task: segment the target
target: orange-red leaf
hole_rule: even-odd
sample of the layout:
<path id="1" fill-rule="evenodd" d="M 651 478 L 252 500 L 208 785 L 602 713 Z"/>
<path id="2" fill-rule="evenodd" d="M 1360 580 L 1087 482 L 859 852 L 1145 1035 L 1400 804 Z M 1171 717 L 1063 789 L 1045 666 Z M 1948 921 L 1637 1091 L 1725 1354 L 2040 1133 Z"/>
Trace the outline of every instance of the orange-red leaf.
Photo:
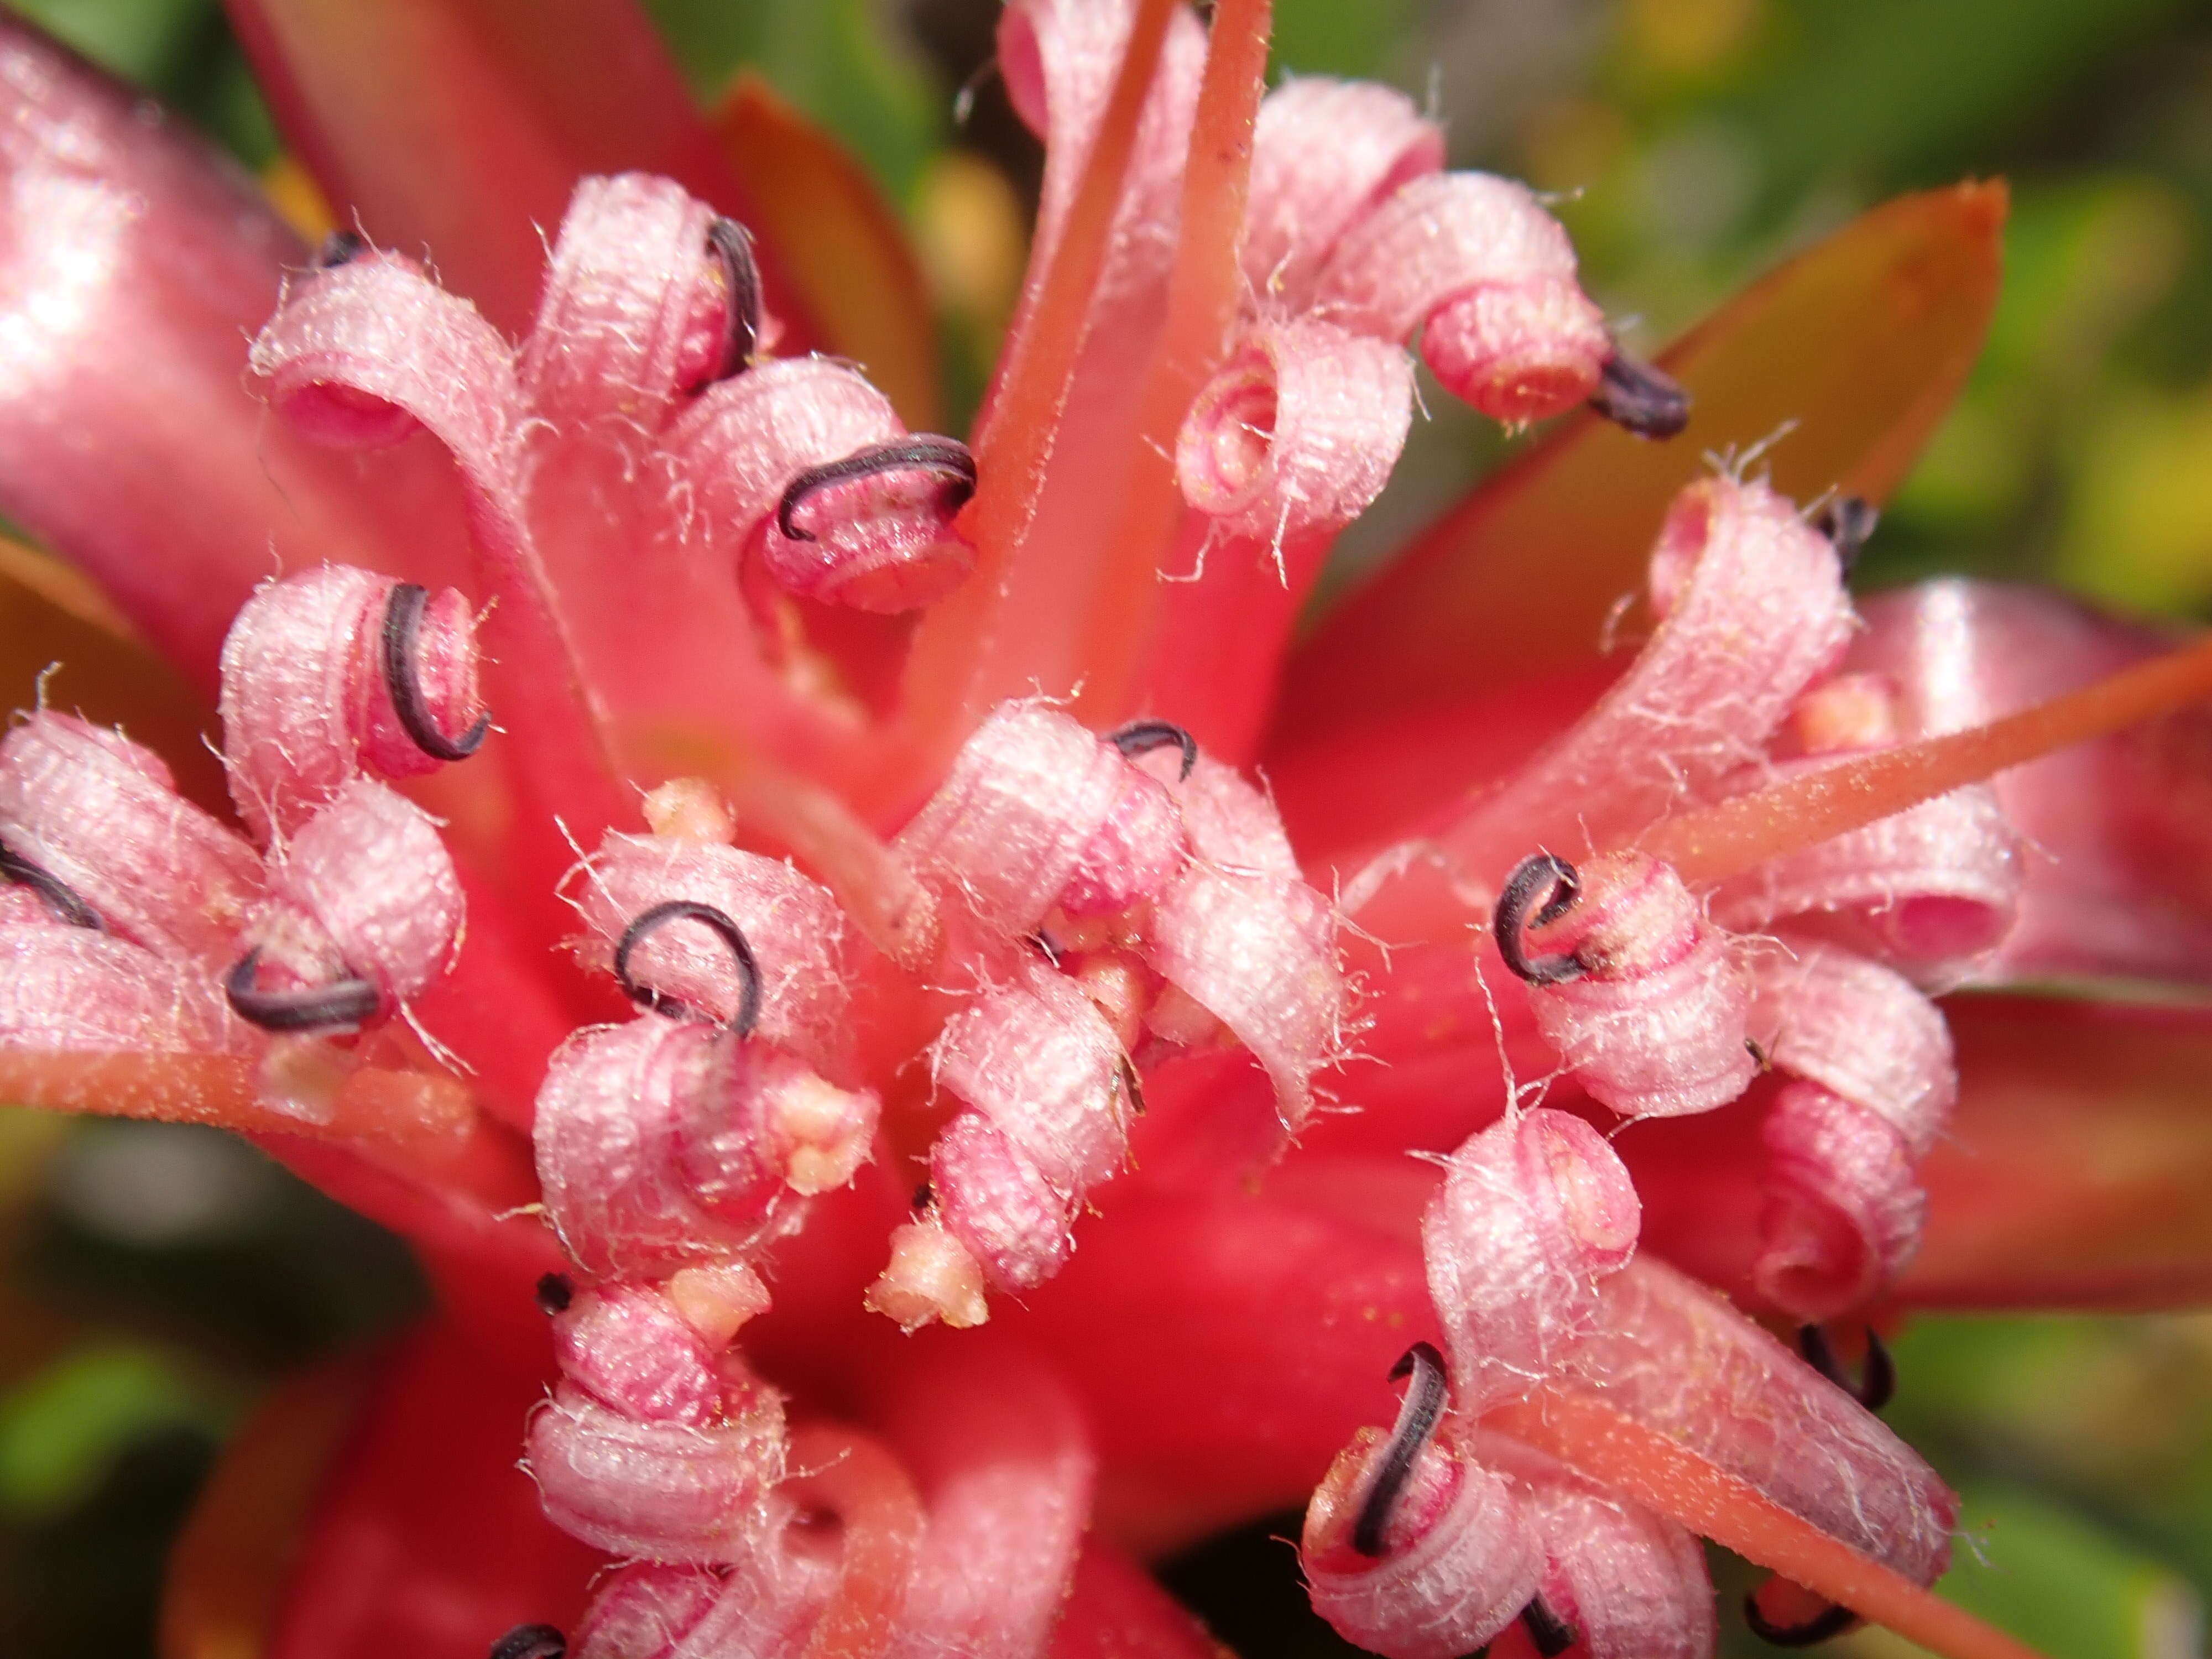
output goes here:
<path id="1" fill-rule="evenodd" d="M 1977 997 L 1954 1000 L 1947 1007 L 1960 1053 L 1962 1094 L 1955 1114 L 1921 1172 L 1930 1200 L 1924 1240 L 1899 1291 L 1901 1300 L 1925 1306 L 2124 1308 L 2200 1304 L 2212 1291 L 2212 1027 L 2202 1014 Z"/>
<path id="2" fill-rule="evenodd" d="M 830 135 L 750 71 L 738 76 L 712 118 L 752 212 L 750 228 L 776 249 L 787 277 L 815 319 L 824 349 L 860 363 L 912 430 L 939 430 L 944 420 L 943 391 L 935 330 L 919 264 L 897 214 L 866 170 Z"/>
<path id="3" fill-rule="evenodd" d="M 174 669 L 138 641 L 132 630 L 97 588 L 75 569 L 19 543 L 0 538 L 0 696 L 9 708 L 36 706 L 46 669 L 58 663 L 61 670 L 44 683 L 44 699 L 53 707 L 102 725 L 118 726 L 135 739 L 155 750 L 170 763 L 181 792 L 204 807 L 227 815 L 229 808 L 222 767 L 204 738 L 216 729 L 214 710 Z"/>
<path id="4" fill-rule="evenodd" d="M 1277 738 L 1371 720 L 1593 654 L 1615 599 L 1639 586 L 1645 559 L 1668 500 L 1701 470 L 1705 452 L 1741 451 L 1797 423 L 1768 455 L 1777 488 L 1806 501 L 1832 487 L 1881 501 L 1893 489 L 1955 395 L 1980 347 L 1996 296 L 2007 193 L 2002 183 L 1972 184 L 1899 198 L 1866 215 L 1758 283 L 1668 348 L 1659 361 L 1692 391 L 1695 408 L 1686 432 L 1667 444 L 1645 443 L 1583 413 L 1433 526 L 1398 562 L 1334 611 L 1292 661 Z"/>
<path id="5" fill-rule="evenodd" d="M 319 182 L 339 219 L 413 256 L 428 251 L 444 280 L 507 331 L 520 331 L 533 314 L 547 235 L 557 226 L 579 176 L 635 169 L 666 174 L 727 213 L 747 215 L 714 137 L 696 110 L 648 18 L 626 0 L 226 0 L 228 11 L 289 141 Z M 763 261 L 771 305 L 801 345 L 810 331 L 770 251 Z"/>
<path id="6" fill-rule="evenodd" d="M 161 1659 L 257 1659 L 264 1651 L 296 1546 L 321 1483 L 360 1412 L 378 1370 L 367 1354 L 351 1354 L 315 1367 L 276 1387 L 228 1445 L 171 1551 L 158 1624 Z"/>

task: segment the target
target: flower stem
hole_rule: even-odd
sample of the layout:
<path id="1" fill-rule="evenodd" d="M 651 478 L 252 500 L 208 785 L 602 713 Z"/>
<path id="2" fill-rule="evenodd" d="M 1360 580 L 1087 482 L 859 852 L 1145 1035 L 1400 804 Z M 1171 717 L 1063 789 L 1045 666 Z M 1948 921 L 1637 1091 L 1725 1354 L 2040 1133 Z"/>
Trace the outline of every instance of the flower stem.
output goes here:
<path id="1" fill-rule="evenodd" d="M 353 1072 L 335 1091 L 325 1119 L 317 1121 L 281 1113 L 263 1103 L 253 1063 L 236 1057 L 179 1053 L 0 1050 L 0 1098 L 47 1109 L 217 1125 L 244 1133 L 273 1133 L 379 1144 L 433 1154 L 459 1148 L 477 1121 L 468 1089 L 452 1079 L 410 1071 L 367 1067 Z"/>
<path id="2" fill-rule="evenodd" d="M 1984 725 L 1874 752 L 1662 823 L 1634 839 L 1638 848 L 1673 866 L 1692 886 L 1717 884 L 1765 861 L 1795 853 L 2069 744 L 2110 734 L 2143 720 L 2212 697 L 2212 638 Z"/>
<path id="3" fill-rule="evenodd" d="M 1699 1534 L 1949 1659 L 2041 1659 L 2035 1651 L 1813 1526 L 1667 1437 L 1595 1399 L 1568 1392 L 1547 1392 L 1491 1413 L 1489 1422 Z"/>
<path id="4" fill-rule="evenodd" d="M 1213 16 L 1182 187 L 1180 240 L 1170 283 L 1167 319 L 1152 373 L 1146 380 L 1127 459 L 1123 512 L 1094 592 L 1078 607 L 1079 707 L 1103 724 L 1136 711 L 1130 680 L 1151 640 L 1158 605 L 1160 569 L 1184 509 L 1173 469 L 1177 432 L 1194 398 L 1221 360 L 1244 291 L 1240 258 L 1255 125 L 1264 85 L 1273 0 L 1221 0 Z"/>

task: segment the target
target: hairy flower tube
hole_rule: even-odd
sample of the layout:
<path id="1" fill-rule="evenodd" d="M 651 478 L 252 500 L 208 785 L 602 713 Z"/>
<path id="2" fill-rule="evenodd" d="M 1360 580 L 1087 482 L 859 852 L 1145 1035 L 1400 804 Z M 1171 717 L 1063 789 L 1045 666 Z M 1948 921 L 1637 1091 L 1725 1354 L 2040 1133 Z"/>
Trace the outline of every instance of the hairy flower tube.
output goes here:
<path id="1" fill-rule="evenodd" d="M 640 19 L 614 0 L 561 7 L 550 59 L 486 0 L 330 14 L 295 0 L 237 0 L 241 32 L 346 231 L 313 252 L 198 146 L 20 25 L 0 28 L 0 325 L 46 331 L 0 392 L 0 509 L 52 544 L 48 586 L 95 583 L 217 713 L 228 810 L 141 744 L 42 701 L 0 743 L 0 1080 L 36 1104 L 226 1124 L 416 1243 L 441 1300 L 315 1445 L 272 1405 L 186 1533 L 169 1613 L 178 1652 L 336 1656 L 1205 1656 L 1207 1638 L 1138 1564 L 1215 1528 L 1304 1504 L 1301 1561 L 1320 1614 L 1387 1659 L 1514 1651 L 1702 1659 L 1720 1629 L 1700 1534 L 1772 1571 L 1745 1616 L 1785 1643 L 1874 1619 L 1957 1659 L 2025 1651 L 1938 1597 L 1960 1505 L 1844 1370 L 1828 1332 L 1916 1305 L 2032 1299 L 2080 1234 L 2064 1200 L 2101 1176 L 2006 1136 L 2008 1062 L 1978 989 L 2206 978 L 2201 735 L 2212 654 L 2025 592 L 1944 582 L 1856 602 L 1844 574 L 1987 322 L 2000 192 L 1976 186 L 1893 204 L 1782 270 L 1656 368 L 1624 352 L 1546 204 L 1514 181 L 1446 170 L 1442 131 L 1399 91 L 1316 77 L 1265 89 L 1265 0 L 1012 0 L 999 65 L 1047 161 L 1029 282 L 972 439 L 917 432 L 853 357 L 842 292 L 748 214 L 748 153 L 693 117 Z M 1448 392 L 1508 425 L 1568 417 L 1407 555 L 1294 640 L 1334 537 L 1382 490 L 1415 414 L 1415 356 Z M 2148 1229 L 2103 1243 L 2079 1302 L 2201 1291 L 2212 1248 Z M 2091 1145 L 2112 1060 L 2087 1012 L 2051 1006 L 2066 1133 Z M 1907 327 L 1836 276 L 1889 263 L 1942 274 L 1954 303 Z M 279 1564 L 251 1556 L 255 1468 L 313 1468 Z M 2019 1196 L 1961 1176 L 1984 1152 L 2038 1174 Z M 78 428 L 116 447 L 115 484 L 93 490 Z M 895 295 L 893 266 L 851 252 L 839 279 Z M 881 246 L 881 224 L 847 201 L 842 247 Z M 2054 1239 L 2018 1249 L 2032 1200 Z"/>

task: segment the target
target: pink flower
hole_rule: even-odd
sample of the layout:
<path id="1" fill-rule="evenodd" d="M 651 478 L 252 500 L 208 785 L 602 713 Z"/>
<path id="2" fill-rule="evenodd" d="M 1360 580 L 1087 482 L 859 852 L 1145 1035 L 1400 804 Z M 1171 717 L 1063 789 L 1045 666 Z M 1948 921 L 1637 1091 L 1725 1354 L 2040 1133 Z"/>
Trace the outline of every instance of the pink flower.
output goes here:
<path id="1" fill-rule="evenodd" d="M 1945 583 L 1855 605 L 1844 571 L 1979 339 L 2002 192 L 1971 186 L 1893 204 L 1779 273 L 1667 356 L 1698 400 L 1617 349 L 1558 222 L 1518 184 L 1444 170 L 1437 130 L 1388 88 L 1297 80 L 1262 98 L 1265 0 L 1220 0 L 1209 30 L 1165 0 L 1016 0 L 1001 23 L 1000 65 L 1048 156 L 1031 277 L 973 444 L 916 431 L 850 362 L 851 286 L 898 293 L 896 263 L 831 274 L 743 228 L 746 191 L 626 9 L 574 0 L 550 51 L 536 16 L 471 0 L 343 11 L 277 1 L 238 8 L 301 151 L 362 230 L 308 253 L 202 151 L 21 29 L 0 33 L 3 508 L 48 539 L 220 708 L 228 809 L 139 743 L 44 707 L 0 742 L 0 1082 L 37 1103 L 227 1123 L 416 1243 L 444 1298 L 350 1414 L 310 1383 L 252 1428 L 179 1551 L 179 1640 L 241 1622 L 270 1653 L 1033 1655 L 1209 1650 L 1132 1559 L 1310 1495 L 1302 1552 L 1317 1609 L 1390 1659 L 1509 1650 L 1701 1656 L 1716 1638 L 1698 1533 L 1774 1569 L 1753 1624 L 1802 1640 L 1869 1616 L 1960 1658 L 2022 1650 L 1925 1590 L 1947 1565 L 1957 1500 L 1872 1414 L 1880 1348 L 1853 1383 L 1824 1328 L 1923 1303 L 2168 1297 L 2205 1282 L 2205 1240 L 2178 1226 L 2203 1158 L 2075 1163 L 2155 1136 L 2197 1039 L 2124 1013 L 1938 1005 L 1949 989 L 2206 974 L 2200 715 L 2212 659 L 2027 593 Z M 1411 343 L 1449 391 L 1504 422 L 1576 416 L 1298 642 L 1291 629 L 1333 538 L 1382 488 L 1412 419 Z M 255 1472 L 321 1459 L 287 1565 L 254 1565 Z M 1789 416 L 1806 422 L 1771 459 L 1699 468 L 1699 448 L 1749 445 Z M 69 570 L 31 562 L 46 591 L 95 607 Z M 1589 653 L 1624 617 L 1643 642 L 1610 662 Z M 1802 1360 L 1753 1320 L 1802 1326 Z"/>

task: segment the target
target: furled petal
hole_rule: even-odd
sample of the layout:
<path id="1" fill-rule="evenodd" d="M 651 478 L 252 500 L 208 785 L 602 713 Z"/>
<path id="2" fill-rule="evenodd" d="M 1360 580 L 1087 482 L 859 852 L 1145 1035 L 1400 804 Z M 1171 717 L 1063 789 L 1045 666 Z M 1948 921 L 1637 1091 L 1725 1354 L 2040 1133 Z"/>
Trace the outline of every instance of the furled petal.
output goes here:
<path id="1" fill-rule="evenodd" d="M 242 607 L 224 642 L 220 703 L 231 793 L 241 817 L 264 839 L 292 830 L 361 770 L 392 780 L 428 774 L 483 739 L 474 623 L 466 599 L 451 588 L 428 600 L 416 589 L 414 611 L 392 580 L 346 566 L 324 566 L 264 586 Z M 390 647 L 397 610 L 413 649 L 395 671 Z M 425 723 L 441 752 L 427 750 L 418 732 Z M 395 691 L 413 696 L 406 714 L 395 703 Z"/>
<path id="2" fill-rule="evenodd" d="M 0 925 L 0 970 L 8 991 L 0 1006 L 0 1048 L 50 1052 L 150 1051 L 213 1052 L 241 1048 L 242 1032 L 206 979 L 149 951 L 99 931 L 42 921 Z"/>
<path id="3" fill-rule="evenodd" d="M 947 1226 L 975 1252 L 992 1280 L 1003 1288 L 1030 1288 L 1059 1267 L 1073 1248 L 1068 1229 L 1090 1188 L 1111 1178 L 1127 1157 L 1127 1122 L 1133 1103 L 1123 1078 L 1127 1060 L 1115 1035 L 1087 997 L 1060 975 L 1036 972 L 1023 985 L 987 994 L 948 1022 L 933 1052 L 938 1084 L 969 1106 L 939 1143 L 931 1162 L 936 1202 Z"/>
<path id="4" fill-rule="evenodd" d="M 1816 1085 L 1800 1083 L 1780 1090 L 1761 1125 L 1760 1139 L 1769 1155 L 1760 1224 L 1761 1250 L 1751 1270 L 1753 1285 L 1763 1296 L 1802 1323 L 1822 1323 L 1865 1306 L 1905 1267 L 1917 1248 L 1927 1205 L 1904 1138 L 1881 1115 Z"/>
<path id="5" fill-rule="evenodd" d="M 270 864 L 267 901 L 243 936 L 243 943 L 260 952 L 263 963 L 290 969 L 312 986 L 330 976 L 358 976 L 375 987 L 380 1014 L 387 1018 L 441 975 L 459 940 L 464 912 L 458 876 L 433 819 L 412 802 L 374 780 L 359 779 L 342 788 L 283 846 Z"/>
<path id="6" fill-rule="evenodd" d="M 2054 754 L 1994 781 L 2006 815 L 2024 840 L 2019 921 L 1994 958 L 1977 969 L 1974 977 L 1990 984 L 2130 978 L 2201 983 L 2212 971 L 2211 892 L 2196 873 L 2205 867 L 2201 754 L 2205 716 L 2199 709 L 2176 712 L 2118 735 Z M 1984 721 L 2148 658 L 2174 643 L 2171 634 L 2102 617 L 2059 597 L 1990 584 L 1946 580 L 1875 599 L 1867 607 L 1867 634 L 1852 649 L 1851 664 L 1888 675 L 1899 687 L 1906 726 L 1917 734 L 1954 731 Z"/>
<path id="7" fill-rule="evenodd" d="M 1644 444 L 1589 416 L 1578 417 L 1446 517 L 1389 570 L 1336 609 L 1293 660 L 1277 729 L 1284 748 L 1440 697 L 1505 683 L 1595 653 L 1614 600 L 1637 584 L 1650 527 L 1709 453 L 1740 452 L 1797 422 L 1770 455 L 1778 489 L 1807 501 L 1832 487 L 1878 501 L 1887 495 L 1949 404 L 1979 348 L 1996 295 L 2003 185 L 1970 185 L 1900 198 L 1873 211 L 1747 291 L 1661 355 L 1692 397 L 1691 425 L 1668 445 Z"/>
<path id="8" fill-rule="evenodd" d="M 1781 921 L 1841 939 L 1942 988 L 1984 957 L 2006 938 L 2017 914 L 2026 863 L 2015 825 L 2007 818 L 1999 788 L 1983 783 L 1952 792 L 1791 855 L 1765 862 L 1716 890 L 1711 900 L 1715 918 L 1737 932 L 1757 932 Z M 1819 769 L 1819 761 L 1778 768 L 1778 777 Z"/>
<path id="9" fill-rule="evenodd" d="M 1569 1354 L 1561 1388 L 1594 1390 L 1607 1407 L 1667 1437 L 1853 1549 L 1923 1585 L 1932 1583 L 1948 1565 L 1958 1501 L 1913 1452 L 1857 1403 L 1711 1292 L 1670 1267 L 1641 1258 L 1601 1287 L 1601 1310 L 1594 1329 Z"/>
<path id="10" fill-rule="evenodd" d="M 710 1564 L 743 1559 L 770 1522 L 762 1498 L 781 1476 L 785 1448 L 781 1406 L 773 1395 L 757 1389 L 714 1424 L 693 1425 L 637 1419 L 563 1383 L 531 1419 L 526 1443 L 528 1467 L 549 1517 L 564 1531 L 613 1554 Z"/>
<path id="11" fill-rule="evenodd" d="M 1256 744 L 1275 690 L 1275 676 L 1296 619 L 1320 576 L 1332 538 L 1380 492 L 1401 449 L 1412 413 L 1411 362 L 1401 349 L 1310 319 L 1258 325 L 1197 396 L 1176 439 L 1177 481 L 1189 505 L 1164 569 L 1158 629 L 1142 674 L 1146 707 L 1176 711 L 1212 751 L 1242 763 Z"/>
<path id="12" fill-rule="evenodd" d="M 548 1217 L 571 1255 L 593 1273 L 616 1274 L 669 1270 L 692 1260 L 741 1257 L 789 1226 L 791 1120 L 805 1120 L 820 1082 L 767 1045 L 740 1042 L 702 1024 L 646 1013 L 623 1025 L 580 1031 L 552 1056 L 537 1103 L 536 1154 Z"/>
<path id="13" fill-rule="evenodd" d="M 1185 501 L 1206 515 L 1231 544 L 1228 556 L 1251 556 L 1239 542 L 1280 549 L 1286 541 L 1320 530 L 1340 530 L 1365 510 L 1382 489 L 1411 427 L 1413 386 L 1411 366 L 1403 351 L 1327 323 L 1299 320 L 1260 325 L 1246 335 L 1230 360 L 1200 392 L 1182 424 L 1176 448 L 1177 478 Z"/>
<path id="14" fill-rule="evenodd" d="M 1559 900 L 1550 900 L 1528 937 L 1544 941 L 1545 957 L 1517 963 L 1537 1024 L 1585 1091 L 1624 1116 L 1677 1115 L 1711 1109 L 1740 1095 L 1756 1069 L 1747 1046 L 1752 985 L 1742 967 L 1741 941 L 1705 921 L 1701 907 L 1671 868 L 1639 854 L 1593 860 L 1583 868 L 1562 920 L 1540 925 Z M 1522 924 L 1523 908 L 1509 903 L 1510 891 L 1498 901 L 1497 926 L 1501 948 Z M 1520 868 L 1540 878 L 1558 863 L 1539 854 Z M 1515 957 L 1534 946 L 1516 943 Z M 1518 873 L 1508 890 L 1526 884 Z"/>
<path id="15" fill-rule="evenodd" d="M 1598 705 L 1504 787 L 1475 799 L 1442 830 L 1443 845 L 1472 880 L 1492 883 L 1534 845 L 1572 848 L 1654 819 L 1753 757 L 1813 676 L 1832 664 L 1847 640 L 1851 615 L 1833 548 L 1801 520 L 1793 505 L 1761 483 L 1711 477 L 1685 490 L 1667 517 L 1650 560 L 1651 601 L 1662 619 L 1655 635 Z"/>
<path id="16" fill-rule="evenodd" d="M 546 266 L 537 311 L 517 367 L 520 390 L 535 414 L 566 434 L 617 426 L 633 441 L 651 436 L 678 395 L 726 371 L 732 349 L 750 355 L 752 340 L 731 341 L 726 315 L 739 301 L 729 294 L 708 240 L 713 210 L 668 179 L 633 173 L 580 179 L 569 200 Z M 758 319 L 738 327 L 749 336 Z"/>
<path id="17" fill-rule="evenodd" d="M 759 983 L 758 1036 L 804 1055 L 818 1068 L 838 1073 L 848 1063 L 850 985 L 845 919 L 830 894 L 787 864 L 720 843 L 613 832 L 586 865 L 575 896 L 578 913 L 594 938 L 586 954 L 595 966 L 605 967 L 630 923 L 653 906 L 680 900 L 705 903 L 736 922 L 748 943 Z M 640 941 L 629 962 L 633 978 L 720 1020 L 734 1018 L 744 994 L 740 975 L 727 943 L 701 927 L 674 924 Z"/>
<path id="18" fill-rule="evenodd" d="M 1714 1598 L 1702 1551 L 1686 1528 L 1562 1467 L 1505 1436 L 1480 1435 L 1473 1441 L 1477 1455 L 1514 1475 L 1524 1489 L 1524 1505 L 1533 1528 L 1543 1540 L 1547 1559 L 1539 1589 L 1547 1613 L 1570 1630 L 1588 1659 L 1711 1659 L 1717 1638 Z"/>
<path id="19" fill-rule="evenodd" d="M 1255 132 L 1250 197 L 1241 258 L 1246 283 L 1263 312 L 1294 317 L 1312 308 L 1320 273 L 1344 233 L 1414 177 L 1440 170 L 1444 158 L 1443 134 L 1403 92 L 1375 82 L 1293 76 L 1262 100 Z"/>
<path id="20" fill-rule="evenodd" d="M 1522 1395 L 1534 1378 L 1553 1373 L 1598 1313 L 1598 1284 L 1626 1264 L 1635 1246 L 1640 1217 L 1638 1196 L 1620 1159 L 1587 1123 L 1565 1113 L 1537 1109 L 1474 1135 L 1450 1157 L 1444 1182 L 1423 1217 L 1422 1231 L 1431 1297 L 1444 1325 L 1459 1407 L 1475 1416 L 1497 1401 Z"/>
<path id="21" fill-rule="evenodd" d="M 988 1343 L 974 1338 L 928 1352 L 917 1343 L 878 1411 L 884 1434 L 910 1468 L 924 1497 L 929 1517 L 892 1656 L 902 1659 L 1027 1659 L 1044 1647 L 1075 1569 L 1089 1509 L 1096 1463 L 1078 1407 L 1051 1369 L 1018 1352 L 987 1352 Z"/>
<path id="22" fill-rule="evenodd" d="M 1905 979 L 1875 963 L 1831 945 L 1792 938 L 1781 947 L 1753 951 L 1746 957 L 1755 987 L 1751 1031 L 1771 1066 L 1814 1083 L 1875 1113 L 1895 1130 L 1915 1158 L 1925 1155 L 1936 1140 L 1957 1094 L 1957 1073 L 1944 1015 Z"/>
<path id="23" fill-rule="evenodd" d="M 1298 879 L 1238 873 L 1194 861 L 1158 896 L 1149 955 L 1158 971 L 1224 1024 L 1268 1070 L 1283 1123 L 1295 1133 L 1314 1108 L 1314 1074 L 1338 1054 L 1343 1041 L 1347 998 L 1336 954 L 1337 915 L 1323 896 Z"/>
<path id="24" fill-rule="evenodd" d="M 1126 763 L 1118 752 L 1063 714 L 1042 705 L 1012 705 L 994 714 L 964 744 L 940 788 L 899 835 L 897 845 L 905 861 L 962 898 L 987 924 L 1009 933 L 1035 929 L 1078 872 L 1083 854 L 1120 799 Z"/>
<path id="25" fill-rule="evenodd" d="M 1300 1551 L 1315 1609 L 1345 1637 L 1389 1659 L 1452 1659 L 1483 1644 L 1517 1617 L 1540 1582 L 1545 1564 L 1543 1546 L 1515 1482 L 1444 1443 L 1422 1449 L 1382 1539 L 1379 1559 L 1359 1552 L 1350 1539 L 1388 1437 L 1369 1428 L 1361 1431 L 1317 1488 L 1306 1516 Z"/>
<path id="26" fill-rule="evenodd" d="M 1600 312 L 1577 284 L 1575 253 L 1565 231 L 1522 184 L 1486 174 L 1455 172 L 1415 178 L 1345 234 L 1322 274 L 1317 292 L 1320 314 L 1350 330 L 1404 343 L 1418 334 L 1420 353 L 1446 389 L 1502 422 L 1540 418 L 1571 409 L 1590 394 L 1613 347 Z"/>
<path id="27" fill-rule="evenodd" d="M 240 837 L 173 793 L 168 769 L 158 757 L 118 733 L 90 726 L 72 716 L 40 712 L 0 738 L 0 842 L 67 886 L 117 933 L 170 958 L 218 972 L 228 967 L 237 937 L 262 886 L 261 861 Z"/>

